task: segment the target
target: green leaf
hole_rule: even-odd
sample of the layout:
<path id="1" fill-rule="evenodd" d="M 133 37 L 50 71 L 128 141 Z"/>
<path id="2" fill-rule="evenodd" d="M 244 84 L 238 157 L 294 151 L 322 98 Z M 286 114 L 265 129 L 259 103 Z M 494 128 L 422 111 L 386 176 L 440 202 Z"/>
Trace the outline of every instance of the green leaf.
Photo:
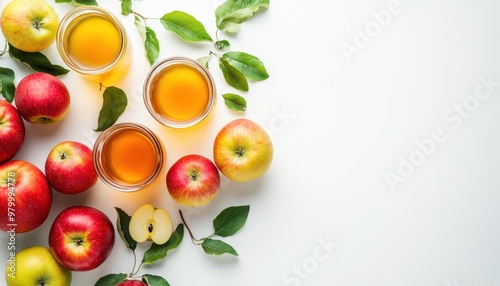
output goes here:
<path id="1" fill-rule="evenodd" d="M 3 97 L 11 104 L 14 98 L 16 88 L 14 83 L 15 75 L 14 71 L 12 69 L 0 67 L 0 91 Z"/>
<path id="2" fill-rule="evenodd" d="M 113 86 L 106 88 L 103 94 L 103 105 L 100 111 L 98 119 L 98 125 L 95 131 L 103 131 L 114 124 L 122 113 L 123 113 L 126 107 L 128 102 L 127 97 L 123 90 Z"/>
<path id="3" fill-rule="evenodd" d="M 201 57 L 195 60 L 198 62 L 198 63 L 204 66 L 208 69 L 209 69 L 209 61 L 211 58 L 210 54 L 209 56 Z"/>
<path id="4" fill-rule="evenodd" d="M 151 65 L 156 61 L 159 55 L 160 47 L 155 31 L 149 27 L 145 25 L 144 21 L 140 18 L 136 16 L 134 21 L 135 25 L 139 31 L 143 39 L 146 53 L 146 57 Z"/>
<path id="5" fill-rule="evenodd" d="M 129 226 L 131 218 L 131 216 L 121 209 L 117 207 L 115 207 L 115 209 L 117 213 L 117 230 L 122 239 L 125 243 L 128 248 L 132 250 L 135 250 L 137 243 L 131 236 L 129 230 Z"/>
<path id="6" fill-rule="evenodd" d="M 226 58 L 230 64 L 236 68 L 247 77 L 253 80 L 257 81 L 261 81 L 267 79 L 269 75 L 262 61 L 256 57 L 247 53 L 242 52 L 230 51 L 232 52 L 227 52 L 223 54 L 223 58 Z"/>
<path id="7" fill-rule="evenodd" d="M 127 274 L 120 273 L 122 274 L 109 274 L 100 278 L 95 284 L 94 286 L 115 286 L 119 284 L 121 282 L 127 279 Z"/>
<path id="8" fill-rule="evenodd" d="M 246 100 L 241 96 L 237 94 L 231 93 L 227 93 L 222 95 L 225 101 L 225 105 L 231 110 L 236 111 L 245 111 L 246 109 Z"/>
<path id="9" fill-rule="evenodd" d="M 121 11 L 122 15 L 129 15 L 132 11 L 132 0 L 121 0 Z"/>
<path id="10" fill-rule="evenodd" d="M 215 218 L 213 222 L 213 226 L 215 231 L 215 235 L 225 237 L 230 236 L 236 233 L 245 223 L 248 217 L 250 209 L 250 205 L 246 205 L 242 206 L 237 206 L 229 207 L 225 209 Z"/>
<path id="11" fill-rule="evenodd" d="M 55 0 L 55 3 L 68 3 L 72 4 L 75 3 L 79 5 L 85 5 L 98 6 L 98 2 L 97 4 L 96 0 L 61 0 Z"/>
<path id="12" fill-rule="evenodd" d="M 269 8 L 270 0 L 229 0 L 218 6 L 215 12 L 216 20 L 216 25 L 218 29 L 230 33 L 234 33 L 238 32 L 241 23 L 252 17 L 259 9 L 264 8 Z"/>
<path id="13" fill-rule="evenodd" d="M 238 69 L 231 65 L 227 59 L 228 58 L 221 57 L 219 60 L 219 66 L 227 83 L 231 86 L 241 91 L 249 91 L 248 82 L 246 78 Z"/>
<path id="14" fill-rule="evenodd" d="M 12 58 L 24 63 L 30 66 L 33 70 L 41 72 L 45 72 L 50 74 L 56 76 L 62 75 L 67 73 L 70 71 L 60 66 L 52 64 L 47 57 L 43 54 L 39 52 L 25 52 L 18 49 L 9 44 L 9 54 Z"/>
<path id="15" fill-rule="evenodd" d="M 148 274 L 146 274 L 142 276 L 142 278 L 143 282 L 147 284 L 149 286 L 170 286 L 170 285 L 165 278 L 159 276 Z"/>
<path id="16" fill-rule="evenodd" d="M 220 240 L 216 240 L 207 238 L 205 238 L 201 245 L 206 254 L 215 255 L 230 254 L 235 256 L 239 255 L 232 246 Z"/>
<path id="17" fill-rule="evenodd" d="M 167 256 L 167 252 L 174 249 L 178 247 L 182 241 L 184 236 L 184 224 L 179 224 L 169 239 L 165 244 L 161 245 L 154 243 L 151 246 L 144 254 L 142 262 L 144 264 L 150 264 L 156 261 L 164 258 Z"/>
<path id="18" fill-rule="evenodd" d="M 98 4 L 96 0 L 75 0 L 75 2 L 81 5 L 85 5 L 98 6 Z"/>
<path id="19" fill-rule="evenodd" d="M 226 40 L 219 40 L 215 42 L 215 45 L 216 49 L 221 50 L 225 48 L 230 47 L 230 42 Z"/>
<path id="20" fill-rule="evenodd" d="M 209 41 L 213 41 L 209 34 L 207 32 L 203 24 L 191 15 L 181 11 L 174 11 L 164 15 L 160 20 L 165 29 L 175 33 L 179 36 L 184 40 L 190 42 Z"/>

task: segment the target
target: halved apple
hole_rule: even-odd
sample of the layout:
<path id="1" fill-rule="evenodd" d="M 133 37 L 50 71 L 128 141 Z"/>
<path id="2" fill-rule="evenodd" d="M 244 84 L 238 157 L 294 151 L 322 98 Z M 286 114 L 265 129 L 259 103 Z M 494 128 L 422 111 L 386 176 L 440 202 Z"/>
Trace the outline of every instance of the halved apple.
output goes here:
<path id="1" fill-rule="evenodd" d="M 129 226 L 129 231 L 132 238 L 133 239 L 138 242 L 142 242 L 150 240 L 159 245 L 166 243 L 170 237 L 173 231 L 173 224 L 170 216 L 168 212 L 161 208 L 156 208 L 150 204 L 145 204 L 136 210 L 132 216 Z"/>

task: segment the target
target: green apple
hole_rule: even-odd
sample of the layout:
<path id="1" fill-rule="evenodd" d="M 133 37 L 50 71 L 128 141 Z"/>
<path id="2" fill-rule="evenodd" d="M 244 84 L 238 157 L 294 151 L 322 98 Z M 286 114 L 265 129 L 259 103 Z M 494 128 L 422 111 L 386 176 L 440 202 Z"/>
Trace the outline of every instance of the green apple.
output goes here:
<path id="1" fill-rule="evenodd" d="M 6 39 L 11 45 L 20 50 L 28 52 L 37 52 L 46 48 L 52 44 L 56 38 L 56 34 L 59 23 L 59 17 L 53 7 L 43 0 L 14 0 L 6 5 L 0 16 L 0 23 L 1 29 Z"/>
<path id="2" fill-rule="evenodd" d="M 247 119 L 237 119 L 228 123 L 220 130 L 215 139 L 213 149 L 213 153 L 215 164 L 222 174 L 231 180 L 241 182 L 253 180 L 260 177 L 267 171 L 271 164 L 273 156 L 273 144 L 268 134 L 259 124 Z"/>
<path id="3" fill-rule="evenodd" d="M 6 278 L 7 286 L 38 286 L 42 285 L 47 286 L 69 286 L 71 283 L 72 274 L 70 270 L 62 267 L 56 260 L 49 249 L 45 247 L 36 245 L 24 249 L 18 252 L 15 256 L 11 255 L 7 262 L 7 266 L 5 274 Z"/>

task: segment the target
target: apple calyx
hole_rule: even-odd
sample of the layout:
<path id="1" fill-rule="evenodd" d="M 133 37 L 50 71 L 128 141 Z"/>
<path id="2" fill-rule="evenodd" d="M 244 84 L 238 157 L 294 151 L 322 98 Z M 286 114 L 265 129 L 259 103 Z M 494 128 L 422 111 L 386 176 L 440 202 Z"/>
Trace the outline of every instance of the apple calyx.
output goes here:
<path id="1" fill-rule="evenodd" d="M 245 151 L 244 149 L 240 147 L 241 148 L 238 148 L 235 152 L 238 156 L 238 157 L 242 158 L 240 157 L 244 157 Z"/>

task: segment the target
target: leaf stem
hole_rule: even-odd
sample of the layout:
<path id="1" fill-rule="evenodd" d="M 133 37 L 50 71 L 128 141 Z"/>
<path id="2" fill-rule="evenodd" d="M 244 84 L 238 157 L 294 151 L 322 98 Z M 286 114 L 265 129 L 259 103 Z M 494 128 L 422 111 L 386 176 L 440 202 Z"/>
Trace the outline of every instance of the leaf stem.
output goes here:
<path id="1" fill-rule="evenodd" d="M 180 216 L 182 221 L 186 227 L 186 228 L 188 231 L 190 236 L 193 243 L 199 245 L 203 242 L 204 239 L 196 239 L 193 234 L 188 224 L 187 224 L 185 219 L 181 210 L 179 209 Z"/>
<path id="2" fill-rule="evenodd" d="M 0 52 L 0 57 L 7 53 L 8 53 L 8 43 L 6 40 L 5 43 L 3 51 Z"/>

